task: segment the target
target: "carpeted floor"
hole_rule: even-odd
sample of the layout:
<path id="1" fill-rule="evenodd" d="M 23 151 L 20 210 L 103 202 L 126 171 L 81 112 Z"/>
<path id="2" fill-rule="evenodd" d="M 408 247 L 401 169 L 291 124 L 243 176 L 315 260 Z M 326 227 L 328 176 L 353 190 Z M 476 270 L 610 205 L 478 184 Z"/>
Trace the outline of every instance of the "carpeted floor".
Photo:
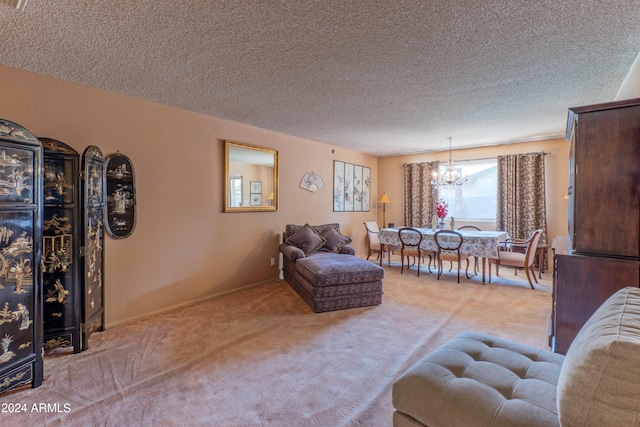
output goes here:
<path id="1" fill-rule="evenodd" d="M 392 268 L 386 268 L 382 306 L 314 314 L 284 281 L 267 283 L 93 334 L 87 351 L 77 354 L 59 352 L 45 356 L 45 381 L 38 389 L 25 389 L 0 396 L 0 408 L 16 403 L 27 411 L 20 413 L 0 413 L 1 425 L 88 426 L 392 426 L 391 386 L 401 373 L 443 342 L 464 330 L 478 330 L 546 349 L 551 303 L 551 274 L 546 274 L 534 291 L 530 289 L 523 274 L 513 276 L 513 270 L 504 269 L 499 279 L 483 286 L 478 276 L 457 283 L 453 271 L 438 281 L 424 269 L 419 278 L 414 270 L 400 274 L 399 262 L 392 262 Z M 33 411 L 33 404 L 49 404 L 46 412 Z"/>

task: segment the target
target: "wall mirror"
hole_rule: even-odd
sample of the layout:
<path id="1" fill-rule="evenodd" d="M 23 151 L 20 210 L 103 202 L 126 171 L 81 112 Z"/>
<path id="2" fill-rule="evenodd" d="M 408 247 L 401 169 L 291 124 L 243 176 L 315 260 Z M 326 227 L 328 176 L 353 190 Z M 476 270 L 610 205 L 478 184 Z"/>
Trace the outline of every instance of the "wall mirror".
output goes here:
<path id="1" fill-rule="evenodd" d="M 278 152 L 272 149 L 231 141 L 225 141 L 225 212 L 277 211 L 278 205 Z"/>

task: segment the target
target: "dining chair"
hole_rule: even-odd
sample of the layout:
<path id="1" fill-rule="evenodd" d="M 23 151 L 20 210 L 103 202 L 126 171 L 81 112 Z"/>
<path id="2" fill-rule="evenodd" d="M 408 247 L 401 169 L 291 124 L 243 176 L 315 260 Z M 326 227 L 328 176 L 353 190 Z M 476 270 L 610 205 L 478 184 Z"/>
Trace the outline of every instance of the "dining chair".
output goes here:
<path id="1" fill-rule="evenodd" d="M 534 231 L 529 239 L 522 239 L 510 238 L 501 243 L 507 249 L 498 251 L 498 259 L 488 258 L 489 270 L 489 284 L 491 280 L 492 265 L 496 264 L 496 276 L 499 276 L 499 266 L 506 266 L 517 269 L 524 269 L 531 288 L 535 290 L 531 277 L 538 283 L 533 267 L 533 263 L 539 241 L 543 231 L 542 228 Z M 526 249 L 524 253 L 509 250 L 510 244 L 515 244 L 521 246 L 526 244 Z"/>
<path id="2" fill-rule="evenodd" d="M 376 221 L 368 221 L 364 223 L 367 232 L 368 242 L 368 248 L 367 261 L 373 252 L 378 252 L 378 259 L 383 256 L 386 252 L 388 256 L 388 266 L 390 266 L 390 256 L 391 252 L 399 250 L 401 246 L 393 245 L 385 245 L 380 243 L 379 238 L 379 229 L 378 225 Z"/>
<path id="3" fill-rule="evenodd" d="M 469 224 L 461 226 L 456 230 L 471 229 L 478 231 L 482 231 L 481 227 L 475 225 Z"/>
<path id="4" fill-rule="evenodd" d="M 434 238 L 437 248 L 437 264 L 438 274 L 437 279 L 439 280 L 440 276 L 442 273 L 442 261 L 449 261 L 457 263 L 457 280 L 460 284 L 460 265 L 461 261 L 466 260 L 467 264 L 466 267 L 465 274 L 468 279 L 470 278 L 468 273 L 469 263 L 469 256 L 461 253 L 461 247 L 464 241 L 463 237 L 459 232 L 451 230 L 441 230 L 434 233 Z"/>
<path id="5" fill-rule="evenodd" d="M 415 265 L 415 259 L 417 259 L 417 276 L 420 276 L 420 269 L 421 261 L 426 255 L 430 258 L 428 266 L 430 272 L 431 258 L 430 252 L 423 249 L 420 246 L 423 239 L 423 234 L 417 229 L 410 227 L 403 227 L 398 230 L 398 235 L 401 242 L 401 273 L 403 273 L 405 256 L 407 260 L 407 268 L 410 268 L 409 258 L 413 256 Z"/>
<path id="6" fill-rule="evenodd" d="M 475 225 L 469 224 L 461 226 L 456 229 L 459 230 L 469 230 L 482 231 L 481 227 Z M 474 256 L 474 275 L 478 274 L 479 266 L 479 258 L 476 256 Z"/>

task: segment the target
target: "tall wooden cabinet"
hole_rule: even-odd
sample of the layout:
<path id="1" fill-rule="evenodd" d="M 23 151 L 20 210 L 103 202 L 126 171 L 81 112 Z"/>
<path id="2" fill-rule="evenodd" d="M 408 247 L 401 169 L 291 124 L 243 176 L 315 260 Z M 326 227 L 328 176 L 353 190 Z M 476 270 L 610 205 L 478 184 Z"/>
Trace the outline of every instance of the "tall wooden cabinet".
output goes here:
<path id="1" fill-rule="evenodd" d="M 42 240 L 41 234 L 42 212 L 42 179 L 41 175 L 42 147 L 38 139 L 21 126 L 6 120 L 0 120 L 0 394 L 22 384 L 29 384 L 33 387 L 39 386 L 43 379 L 42 348 L 42 309 L 41 264 Z"/>
<path id="2" fill-rule="evenodd" d="M 567 248 L 556 248 L 555 261 L 551 341 L 554 352 L 565 353 L 578 331 L 599 305 L 617 290 L 626 286 L 640 286 L 640 99 L 622 101 L 569 109 L 566 138 L 571 141 L 570 155 L 569 200 L 569 240 Z"/>

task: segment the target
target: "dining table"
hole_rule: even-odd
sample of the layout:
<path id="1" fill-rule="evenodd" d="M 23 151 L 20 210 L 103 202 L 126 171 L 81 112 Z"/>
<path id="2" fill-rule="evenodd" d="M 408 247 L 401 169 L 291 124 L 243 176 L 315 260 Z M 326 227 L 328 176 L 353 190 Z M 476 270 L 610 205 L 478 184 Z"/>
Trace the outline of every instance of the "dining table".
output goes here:
<path id="1" fill-rule="evenodd" d="M 462 254 L 478 257 L 482 259 L 482 282 L 485 283 L 485 276 L 486 260 L 489 258 L 498 259 L 499 244 L 505 241 L 510 237 L 506 231 L 481 231 L 466 229 L 461 230 L 455 230 L 463 236 L 463 243 L 460 249 Z M 381 228 L 378 236 L 381 245 L 401 246 L 399 235 L 399 230 L 404 227 Z M 434 239 L 434 235 L 437 230 L 429 228 L 423 228 L 413 227 L 421 233 L 423 237 L 420 248 L 426 251 L 437 251 L 437 247 Z M 382 265 L 382 257 L 380 257 L 380 265 Z"/>

